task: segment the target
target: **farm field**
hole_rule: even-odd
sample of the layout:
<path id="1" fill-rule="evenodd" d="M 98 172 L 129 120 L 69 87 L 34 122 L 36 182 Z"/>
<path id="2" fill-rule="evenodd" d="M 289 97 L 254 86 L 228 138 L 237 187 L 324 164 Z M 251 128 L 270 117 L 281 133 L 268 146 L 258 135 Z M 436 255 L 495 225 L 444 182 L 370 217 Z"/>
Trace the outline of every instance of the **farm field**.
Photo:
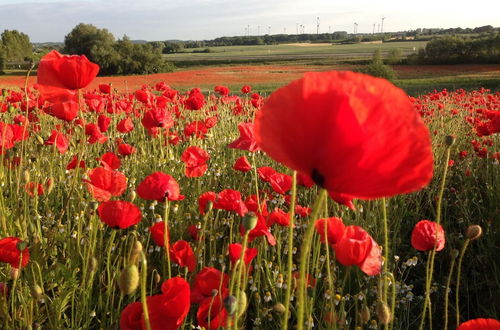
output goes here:
<path id="1" fill-rule="evenodd" d="M 35 77 L 30 77 L 25 91 L 23 75 L 0 76 L 0 320 L 4 329 L 43 328 L 60 329 L 338 329 L 453 329 L 467 321 L 480 318 L 498 319 L 500 314 L 500 149 L 500 91 L 477 88 L 476 83 L 499 81 L 500 65 L 422 66 L 393 66 L 399 77 L 395 84 L 416 91 L 411 97 L 385 80 L 345 70 L 358 70 L 360 65 L 245 65 L 203 67 L 156 75 L 97 77 L 97 66 L 81 57 L 63 57 L 53 52 L 42 59 Z M 473 89 L 442 90 L 437 87 L 451 83 L 465 88 L 468 82 Z"/>
<path id="2" fill-rule="evenodd" d="M 96 89 L 100 83 L 110 83 L 120 91 L 132 91 L 138 89 L 144 84 L 150 85 L 163 81 L 173 88 L 184 91 L 196 86 L 207 92 L 212 90 L 214 86 L 222 84 L 227 86 L 232 90 L 238 90 L 242 85 L 251 84 L 256 91 L 267 94 L 295 79 L 299 78 L 303 73 L 311 71 L 346 70 L 359 70 L 362 65 L 346 64 L 315 65 L 298 63 L 292 65 L 288 63 L 277 65 L 232 65 L 200 67 L 187 69 L 180 69 L 175 72 L 158 74 L 129 76 L 98 77 L 89 85 L 89 89 Z M 498 90 L 500 86 L 500 65 L 432 65 L 424 66 L 397 65 L 393 66 L 397 76 L 395 84 L 405 89 L 412 95 L 417 95 L 441 88 L 455 89 L 462 88 L 476 89 L 482 86 Z M 22 88 L 25 83 L 24 70 L 14 75 L 8 75 L 0 76 L 0 88 L 7 88 L 11 87 Z M 30 86 L 35 83 L 37 77 L 30 77 L 29 82 Z"/>
<path id="3" fill-rule="evenodd" d="M 323 44 L 304 43 L 269 45 L 241 46 L 229 46 L 209 47 L 210 52 L 205 53 L 201 52 L 206 48 L 200 48 L 190 49 L 183 53 L 169 54 L 164 55 L 166 59 L 174 62 L 182 60 L 213 60 L 217 59 L 222 60 L 227 60 L 260 59 L 264 60 L 269 59 L 277 60 L 282 59 L 307 59 L 331 57 L 338 60 L 352 58 L 370 58 L 375 50 L 379 50 L 383 53 L 386 53 L 393 49 L 399 48 L 406 55 L 426 46 L 426 41 L 406 41 L 400 42 L 341 44 L 331 44 L 327 43 Z"/>

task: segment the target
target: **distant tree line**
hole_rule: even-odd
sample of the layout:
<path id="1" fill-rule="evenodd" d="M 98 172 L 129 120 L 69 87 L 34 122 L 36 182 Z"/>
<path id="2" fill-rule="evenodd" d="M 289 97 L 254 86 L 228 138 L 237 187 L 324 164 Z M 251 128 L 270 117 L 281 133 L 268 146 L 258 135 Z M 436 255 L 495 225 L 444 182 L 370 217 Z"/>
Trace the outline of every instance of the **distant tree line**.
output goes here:
<path id="1" fill-rule="evenodd" d="M 425 49 L 420 49 L 417 54 L 413 54 L 408 57 L 408 63 L 421 64 L 452 64 L 475 63 L 500 63 L 500 33 L 494 33 L 478 38 L 468 38 L 457 36 L 447 36 L 436 38 L 428 42 Z"/>
<path id="2" fill-rule="evenodd" d="M 108 75 L 113 74 L 147 74 L 171 71 L 173 69 L 173 65 L 164 60 L 162 55 L 164 44 L 160 42 L 144 43 L 134 43 L 126 36 L 118 40 L 106 29 L 100 29 L 90 24 L 85 24 L 81 23 L 74 28 L 69 34 L 65 36 L 63 52 L 70 54 L 84 54 L 92 61 L 100 65 L 100 74 Z"/>

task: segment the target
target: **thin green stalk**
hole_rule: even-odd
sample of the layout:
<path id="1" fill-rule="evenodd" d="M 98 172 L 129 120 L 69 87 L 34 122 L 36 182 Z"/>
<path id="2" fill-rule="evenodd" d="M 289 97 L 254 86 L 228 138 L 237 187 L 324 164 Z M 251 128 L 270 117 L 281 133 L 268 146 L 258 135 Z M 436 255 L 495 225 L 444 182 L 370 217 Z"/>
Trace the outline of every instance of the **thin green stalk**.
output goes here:
<path id="1" fill-rule="evenodd" d="M 318 215 L 322 205 L 326 197 L 327 193 L 326 189 L 322 189 L 319 194 L 315 203 L 313 207 L 313 212 L 309 220 L 308 227 L 303 240 L 302 245 L 300 260 L 299 279 L 298 286 L 297 291 L 298 289 L 297 311 L 298 311 L 297 318 L 297 330 L 304 330 L 304 318 L 306 289 L 307 285 L 306 280 L 306 268 L 313 236 L 314 234 L 314 223 Z"/>
<path id="2" fill-rule="evenodd" d="M 470 239 L 466 239 L 460 253 L 459 259 L 457 267 L 457 281 L 456 279 L 457 285 L 455 295 L 455 299 L 456 319 L 456 324 L 457 328 L 460 323 L 459 294 L 460 285 L 461 273 L 461 268 L 463 257 L 470 241 Z"/>
<path id="3" fill-rule="evenodd" d="M 456 254 L 453 254 L 452 257 L 452 262 L 451 262 L 449 274 L 447 279 L 445 292 L 444 307 L 444 329 L 448 329 L 448 318 L 449 318 L 448 314 L 449 298 L 449 294 L 452 276 L 456 260 Z"/>
<path id="4" fill-rule="evenodd" d="M 169 234 L 168 228 L 169 228 L 168 224 L 169 212 L 169 202 L 167 198 L 165 198 L 164 217 L 164 243 L 165 251 L 167 262 L 167 269 L 168 279 L 172 278 L 171 273 L 171 266 L 170 253 Z"/>
<path id="5" fill-rule="evenodd" d="M 292 280 L 293 254 L 293 237 L 294 223 L 295 209 L 297 190 L 297 173 L 298 172 L 294 171 L 292 177 L 292 190 L 290 206 L 290 221 L 288 233 L 288 243 L 287 266 L 287 277 L 285 299 L 284 303 L 285 309 L 283 316 L 282 329 L 287 330 L 288 328 L 288 321 L 290 313 L 290 303 Z"/>
<path id="6" fill-rule="evenodd" d="M 146 327 L 147 330 L 151 330 L 151 327 L 149 317 L 149 313 L 147 303 L 146 289 L 147 283 L 147 260 L 145 254 L 141 250 L 141 261 L 142 265 L 141 270 L 142 274 L 141 283 L 141 298 L 143 313 L 144 320 Z"/>
<path id="7" fill-rule="evenodd" d="M 243 274 L 242 271 L 244 268 L 246 272 L 246 269 L 244 259 L 245 254 L 248 243 L 249 230 L 247 230 L 245 234 L 242 246 L 241 254 L 237 264 L 238 268 L 233 270 L 233 272 L 236 272 L 236 285 L 235 289 L 237 290 L 236 292 L 236 296 L 237 306 L 240 306 L 239 302 L 241 297 L 242 288 L 241 287 L 241 278 Z M 234 317 L 234 321 L 233 319 L 235 329 L 238 329 L 238 318 L 240 314 L 241 316 L 241 311 L 237 311 Z M 231 294 L 233 293 L 232 291 Z"/>

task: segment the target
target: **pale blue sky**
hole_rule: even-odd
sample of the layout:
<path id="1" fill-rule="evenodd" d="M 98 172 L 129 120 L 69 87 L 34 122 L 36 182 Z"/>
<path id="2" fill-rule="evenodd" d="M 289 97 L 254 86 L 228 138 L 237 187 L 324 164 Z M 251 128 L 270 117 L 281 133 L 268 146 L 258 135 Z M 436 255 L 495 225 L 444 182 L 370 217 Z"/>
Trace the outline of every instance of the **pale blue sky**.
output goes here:
<path id="1" fill-rule="evenodd" d="M 358 32 L 373 32 L 373 23 L 377 31 L 382 15 L 386 17 L 384 24 L 384 31 L 395 31 L 415 29 L 421 27 L 475 27 L 485 25 L 500 26 L 500 0 L 485 0 L 465 6 L 465 1 L 437 0 L 392 1 L 354 0 L 343 1 L 327 0 L 257 0 L 251 1 L 227 0 L 32 0 L 0 0 L 0 32 L 6 29 L 16 29 L 29 35 L 33 42 L 54 41 L 63 41 L 65 36 L 80 22 L 92 24 L 100 28 L 106 28 L 120 39 L 125 33 L 132 39 L 159 40 L 177 39 L 190 40 L 210 39 L 221 36 L 245 35 L 246 27 L 250 24 L 250 34 L 257 35 L 260 27 L 260 34 L 270 33 L 296 33 L 297 25 L 305 25 L 305 33 L 316 33 L 316 18 L 320 17 L 320 32 L 337 31 L 341 30 L 352 32 L 354 23 L 358 22 Z"/>

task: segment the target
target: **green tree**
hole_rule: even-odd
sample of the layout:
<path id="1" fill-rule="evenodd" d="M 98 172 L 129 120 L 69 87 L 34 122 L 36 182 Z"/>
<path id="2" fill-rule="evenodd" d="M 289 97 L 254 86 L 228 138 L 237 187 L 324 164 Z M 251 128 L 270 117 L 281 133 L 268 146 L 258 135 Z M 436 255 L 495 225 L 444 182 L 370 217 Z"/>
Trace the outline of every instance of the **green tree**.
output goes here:
<path id="1" fill-rule="evenodd" d="M 13 61 L 18 62 L 26 60 L 31 58 L 33 53 L 33 48 L 28 35 L 25 34 L 16 30 L 4 30 L 1 36 L 0 48 L 4 55 L 4 59 L 9 62 Z"/>
<path id="2" fill-rule="evenodd" d="M 69 34 L 65 36 L 64 45 L 64 52 L 70 54 L 86 55 L 89 59 L 93 60 L 93 55 L 92 51 L 96 49 L 95 47 L 106 48 L 111 49 L 115 41 L 114 36 L 106 29 L 100 29 L 90 24 L 79 23 Z"/>
<path id="3" fill-rule="evenodd" d="M 396 77 L 394 70 L 389 66 L 385 64 L 382 59 L 380 50 L 376 50 L 373 56 L 372 62 L 362 69 L 361 72 L 377 77 L 384 78 L 390 81 L 394 80 Z"/>

